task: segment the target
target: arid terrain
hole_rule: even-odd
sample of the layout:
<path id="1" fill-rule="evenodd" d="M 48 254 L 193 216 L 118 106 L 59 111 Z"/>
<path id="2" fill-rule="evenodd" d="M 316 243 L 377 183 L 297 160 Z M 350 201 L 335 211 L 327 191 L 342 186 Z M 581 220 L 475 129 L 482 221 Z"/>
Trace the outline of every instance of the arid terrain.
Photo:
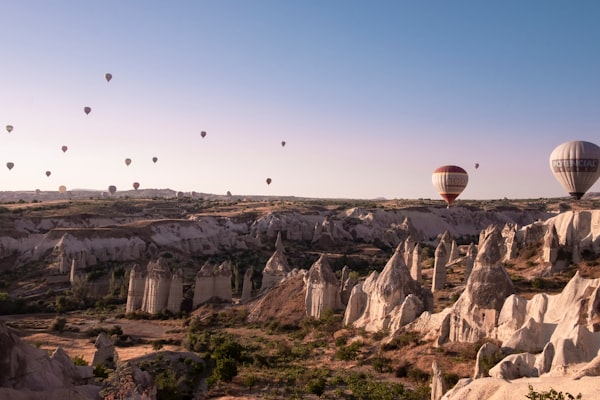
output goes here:
<path id="1" fill-rule="evenodd" d="M 451 341 L 437 345 L 431 339 L 410 331 L 370 331 L 342 323 L 345 309 L 327 310 L 320 318 L 308 317 L 305 304 L 306 282 L 302 275 L 290 277 L 269 290 L 261 290 L 262 272 L 275 249 L 275 235 L 284 231 L 282 242 L 290 268 L 307 271 L 325 253 L 334 272 L 340 279 L 343 266 L 349 267 L 355 280 L 363 280 L 374 271 L 381 272 L 405 237 L 401 232 L 402 213 L 409 213 L 422 248 L 422 288 L 431 288 L 434 277 L 434 253 L 441 234 L 456 224 L 461 224 L 452 232 L 461 260 L 447 266 L 445 286 L 432 294 L 434 314 L 454 305 L 465 289 L 467 272 L 464 260 L 469 243 L 476 242 L 490 220 L 524 226 L 570 211 L 600 209 L 600 196 L 590 196 L 578 202 L 567 199 L 549 199 L 478 201 L 460 200 L 449 210 L 438 200 L 336 200 L 209 197 L 201 194 L 167 197 L 144 197 L 142 193 L 111 198 L 83 195 L 60 199 L 31 194 L 0 203 L 0 319 L 24 342 L 52 353 L 58 346 L 81 365 L 93 363 L 97 334 L 104 331 L 114 344 L 119 363 L 170 352 L 192 352 L 207 360 L 200 375 L 202 383 L 182 394 L 176 391 L 185 378 L 162 373 L 154 376 L 155 396 L 159 398 L 264 398 L 431 399 L 432 362 L 438 362 L 448 389 L 462 378 L 473 377 L 478 349 L 492 338 L 468 342 Z M 129 276 L 133 264 L 145 265 L 161 256 L 170 269 L 183 269 L 184 304 L 192 299 L 194 278 L 202 265 L 229 260 L 233 266 L 231 302 L 209 301 L 196 308 L 186 305 L 183 312 L 148 315 L 142 312 L 126 313 Z M 530 299 L 539 293 L 559 294 L 577 271 L 583 278 L 600 278 L 600 255 L 585 253 L 580 262 L 570 263 L 550 274 L 540 274 L 541 241 L 520 249 L 514 259 L 502 263 L 520 297 Z M 333 227 L 328 237 L 295 240 L 289 216 L 321 217 Z M 210 241 L 194 248 L 184 230 L 207 219 L 214 222 L 201 228 Z M 95 369 L 95 385 L 106 386 L 115 364 L 100 371 Z M 94 254 L 95 263 L 83 262 L 75 280 L 63 266 L 73 269 L 83 254 Z M 229 356 L 230 364 L 219 364 L 218 350 L 233 343 L 237 353 Z M 242 279 L 251 267 L 251 298 L 242 300 Z M 146 243 L 144 250 L 124 250 L 134 239 Z M 377 212 L 385 212 L 390 226 L 377 227 Z M 365 210 L 375 217 L 354 217 L 358 210 Z M 337 237 L 333 225 L 337 222 L 345 234 Z M 424 222 L 428 214 L 440 215 L 439 220 Z M 93 244 L 102 242 L 104 247 L 100 250 Z"/>

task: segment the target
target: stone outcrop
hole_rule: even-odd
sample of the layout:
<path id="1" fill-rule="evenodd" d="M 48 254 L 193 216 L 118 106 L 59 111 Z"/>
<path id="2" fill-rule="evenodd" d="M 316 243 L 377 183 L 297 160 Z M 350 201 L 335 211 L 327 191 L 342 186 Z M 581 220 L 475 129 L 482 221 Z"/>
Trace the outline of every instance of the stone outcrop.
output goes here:
<path id="1" fill-rule="evenodd" d="M 213 299 L 224 302 L 232 302 L 232 287 L 231 283 L 232 275 L 231 261 L 226 261 L 217 266 L 206 263 L 200 270 L 196 276 L 193 303 L 194 308 L 201 304 Z"/>
<path id="2" fill-rule="evenodd" d="M 441 241 L 436 248 L 434 256 L 434 268 L 432 282 L 432 293 L 443 289 L 446 283 L 446 269 L 448 258 L 446 249 L 446 245 Z"/>
<path id="3" fill-rule="evenodd" d="M 501 263 L 502 255 L 498 245 L 502 240 L 499 230 L 493 228 L 480 246 L 473 270 L 467 283 L 465 290 L 454 305 L 450 322 L 449 340 L 461 342 L 475 342 L 491 334 L 495 329 L 499 314 L 506 298 L 515 292 L 512 282 L 506 271 Z"/>
<path id="4" fill-rule="evenodd" d="M 373 272 L 362 284 L 362 290 L 352 291 L 344 319 L 345 323 L 373 332 L 388 329 L 398 329 L 424 311 L 432 308 L 431 292 L 422 288 L 411 276 L 404 262 L 401 246 L 398 246 L 380 274 Z M 352 316 L 357 314 L 360 309 L 364 310 L 356 320 L 352 320 Z M 362 305 L 359 300 L 366 297 L 366 304 Z M 354 298 L 355 294 L 360 298 Z"/>
<path id="5" fill-rule="evenodd" d="M 149 263 L 147 267 L 149 271 L 146 278 L 141 310 L 144 312 L 151 314 L 157 314 L 163 311 L 167 308 L 171 281 L 171 274 L 166 266 L 163 265 L 163 261 L 159 259 L 158 261 Z"/>
<path id="6" fill-rule="evenodd" d="M 420 244 L 416 243 L 413 249 L 413 253 L 411 261 L 412 263 L 406 265 L 410 267 L 410 274 L 413 279 L 421 284 L 422 278 L 422 269 L 421 265 L 422 259 L 421 249 Z"/>
<path id="7" fill-rule="evenodd" d="M 117 359 L 117 354 L 114 345 L 104 332 L 101 332 L 98 336 L 94 344 L 96 350 L 94 354 L 92 362 L 92 366 L 105 365 L 113 366 L 116 365 Z"/>
<path id="8" fill-rule="evenodd" d="M 146 274 L 139 264 L 135 264 L 130 271 L 129 280 L 128 294 L 127 296 L 126 313 L 132 313 L 142 308 L 145 287 L 146 285 Z"/>
<path id="9" fill-rule="evenodd" d="M 36 348 L 24 342 L 0 321 L 0 324 L 0 385 L 0 399 L 33 400 L 43 399 L 56 400 L 64 399 L 83 400 L 96 399 L 100 388 L 88 385 L 88 373 L 89 367 L 84 368 L 75 366 L 69 357 L 61 348 L 57 348 L 50 357 L 46 350 Z"/>
<path id="10" fill-rule="evenodd" d="M 253 272 L 254 272 L 252 267 L 249 267 L 244 274 L 242 290 L 241 302 L 244 303 L 251 299 L 252 293 L 252 284 L 253 286 L 252 280 Z"/>
<path id="11" fill-rule="evenodd" d="M 432 373 L 431 396 L 431 400 L 440 400 L 446 391 L 445 381 L 441 370 L 436 360 L 432 361 Z"/>
<path id="12" fill-rule="evenodd" d="M 265 290 L 274 286 L 281 282 L 290 273 L 291 269 L 287 261 L 281 239 L 281 234 L 278 232 L 276 243 L 276 249 L 273 255 L 268 260 L 262 273 L 262 279 L 261 290 Z"/>
<path id="13" fill-rule="evenodd" d="M 183 270 L 179 269 L 172 275 L 170 284 L 169 289 L 168 299 L 166 309 L 173 313 L 177 313 L 181 311 L 181 307 L 183 300 Z"/>
<path id="14" fill-rule="evenodd" d="M 340 295 L 340 284 L 334 272 L 333 272 L 325 255 L 321 255 L 317 261 L 310 268 L 306 276 L 306 295 L 305 299 L 306 311 L 307 316 L 319 319 L 326 310 L 333 311 L 342 309 L 342 305 Z"/>

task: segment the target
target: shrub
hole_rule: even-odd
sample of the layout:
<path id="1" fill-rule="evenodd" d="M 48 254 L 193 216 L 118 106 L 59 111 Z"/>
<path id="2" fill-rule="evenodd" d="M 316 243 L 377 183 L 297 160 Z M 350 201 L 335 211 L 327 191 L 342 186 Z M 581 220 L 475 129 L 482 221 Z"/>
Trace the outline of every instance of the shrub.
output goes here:
<path id="1" fill-rule="evenodd" d="M 540 392 L 534 391 L 533 387 L 530 383 L 528 386 L 529 392 L 525 397 L 531 400 L 579 400 L 583 398 L 580 392 L 577 396 L 574 396 L 568 392 L 564 394 L 553 389 L 547 392 Z"/>
<path id="2" fill-rule="evenodd" d="M 51 330 L 54 331 L 61 333 L 63 332 L 66 326 L 67 321 L 66 318 L 62 317 L 56 317 L 51 324 L 50 327 Z"/>
<path id="3" fill-rule="evenodd" d="M 325 386 L 326 382 L 324 378 L 322 377 L 318 377 L 309 381 L 306 386 L 306 389 L 309 393 L 314 394 L 320 397 L 324 392 L 325 390 Z"/>
<path id="4" fill-rule="evenodd" d="M 237 361 L 231 358 L 220 358 L 216 360 L 216 366 L 213 372 L 213 379 L 222 381 L 227 382 L 231 382 L 236 375 L 238 374 Z"/>
<path id="5" fill-rule="evenodd" d="M 362 342 L 354 342 L 347 346 L 343 346 L 337 349 L 335 355 L 336 359 L 347 361 L 354 360 L 357 358 L 359 350 L 362 345 Z"/>
<path id="6" fill-rule="evenodd" d="M 79 355 L 80 356 L 75 356 L 72 360 L 74 365 L 77 366 L 87 366 L 88 364 L 83 358 L 83 357 Z"/>

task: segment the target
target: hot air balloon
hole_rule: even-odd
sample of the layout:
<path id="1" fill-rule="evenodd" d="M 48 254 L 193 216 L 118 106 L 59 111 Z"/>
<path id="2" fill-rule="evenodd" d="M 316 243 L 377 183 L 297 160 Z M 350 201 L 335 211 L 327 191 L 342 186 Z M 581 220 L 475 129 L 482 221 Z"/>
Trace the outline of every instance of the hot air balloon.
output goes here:
<path id="1" fill-rule="evenodd" d="M 112 74 L 110 73 L 106 73 L 105 76 L 106 81 L 109 82 L 110 82 L 110 81 L 112 78 Z"/>
<path id="2" fill-rule="evenodd" d="M 475 163 L 474 167 L 475 165 L 475 169 L 478 169 L 479 167 L 479 163 Z"/>
<path id="3" fill-rule="evenodd" d="M 48 178 L 51 174 L 51 171 L 46 171 L 45 174 Z"/>
<path id="4" fill-rule="evenodd" d="M 116 186 L 112 185 L 111 184 L 108 188 L 109 193 L 112 195 L 114 195 L 115 194 L 117 189 Z"/>
<path id="5" fill-rule="evenodd" d="M 91 107 L 86 106 L 85 108 L 84 106 L 84 111 L 87 116 L 91 111 Z"/>
<path id="6" fill-rule="evenodd" d="M 579 199 L 589 190 L 600 176 L 600 147 L 593 143 L 585 141 L 570 141 L 561 144 L 554 149 L 551 154 L 549 159 L 550 167 L 555 177 L 559 182 L 572 197 Z"/>
<path id="7" fill-rule="evenodd" d="M 136 190 L 138 190 L 138 189 L 140 185 L 138 182 L 134 182 L 133 184 L 133 188 Z"/>
<path id="8" fill-rule="evenodd" d="M 65 152 L 69 149 L 68 148 L 66 145 L 63 145 L 61 148 L 62 151 Z"/>
<path id="9" fill-rule="evenodd" d="M 441 196 L 446 202 L 449 207 L 465 188 L 468 182 L 468 174 L 463 168 L 452 165 L 446 165 L 438 168 L 432 173 L 432 182 L 434 186 L 438 191 Z"/>
<path id="10" fill-rule="evenodd" d="M 285 147 L 286 143 L 285 141 L 282 141 L 281 144 L 282 147 Z"/>
<path id="11" fill-rule="evenodd" d="M 271 178 L 267 178 L 266 181 L 267 184 L 270 185 L 272 181 L 272 179 Z"/>
<path id="12" fill-rule="evenodd" d="M 153 163 L 156 163 L 158 159 L 157 157 L 153 157 L 152 159 Z"/>
<path id="13" fill-rule="evenodd" d="M 125 163 L 128 167 L 131 163 L 132 162 L 130 158 L 126 158 L 125 161 Z"/>
<path id="14" fill-rule="evenodd" d="M 204 138 L 206 138 L 204 137 L 208 134 L 204 131 L 201 132 L 201 137 Z"/>
<path id="15" fill-rule="evenodd" d="M 9 170 L 10 170 L 14 167 L 14 163 L 12 162 L 8 162 L 6 165 Z"/>
<path id="16" fill-rule="evenodd" d="M 11 125 L 6 125 L 6 129 L 8 133 L 11 133 L 13 131 L 14 127 Z"/>
<path id="17" fill-rule="evenodd" d="M 58 189 L 60 193 L 65 193 L 67 189 L 66 186 L 62 185 L 61 184 Z"/>
<path id="18" fill-rule="evenodd" d="M 185 194 L 183 193 L 185 192 L 179 191 L 176 193 L 176 197 L 179 199 L 180 199 L 184 198 Z"/>

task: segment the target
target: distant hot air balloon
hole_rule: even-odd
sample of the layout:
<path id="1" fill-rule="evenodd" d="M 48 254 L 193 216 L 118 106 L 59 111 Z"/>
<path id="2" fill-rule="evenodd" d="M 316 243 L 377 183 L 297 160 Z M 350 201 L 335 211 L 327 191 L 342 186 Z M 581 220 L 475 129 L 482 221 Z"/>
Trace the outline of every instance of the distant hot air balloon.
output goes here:
<path id="1" fill-rule="evenodd" d="M 185 194 L 183 193 L 185 192 L 179 191 L 176 193 L 176 197 L 179 199 L 180 199 L 184 198 Z"/>
<path id="2" fill-rule="evenodd" d="M 111 184 L 108 188 L 109 193 L 112 195 L 114 195 L 115 194 L 117 189 L 116 186 L 112 185 Z"/>
<path id="3" fill-rule="evenodd" d="M 46 171 L 45 174 L 48 178 L 51 174 L 51 171 Z"/>
<path id="4" fill-rule="evenodd" d="M 271 178 L 267 178 L 266 181 L 267 184 L 270 185 L 272 181 L 272 179 Z"/>
<path id="5" fill-rule="evenodd" d="M 131 163 L 132 162 L 130 158 L 126 158 L 125 161 L 125 163 L 128 167 Z"/>
<path id="6" fill-rule="evenodd" d="M 136 190 L 138 190 L 138 189 L 140 185 L 138 182 L 134 182 L 133 184 L 133 188 Z"/>
<path id="7" fill-rule="evenodd" d="M 85 108 L 84 106 L 84 111 L 87 116 L 91 111 L 91 107 L 86 106 Z"/>
<path id="8" fill-rule="evenodd" d="M 201 132 L 201 137 L 204 138 L 206 137 L 207 133 L 204 131 Z"/>
<path id="9" fill-rule="evenodd" d="M 600 176 L 600 147 L 593 143 L 585 141 L 570 141 L 561 144 L 554 149 L 551 154 L 549 159 L 550 167 L 555 177 L 559 182 L 572 197 L 579 199 L 589 190 Z"/>
<path id="10" fill-rule="evenodd" d="M 10 170 L 14 167 L 14 163 L 12 162 L 8 162 L 6 165 L 9 170 Z"/>
<path id="11" fill-rule="evenodd" d="M 475 169 L 478 169 L 479 167 L 479 163 L 475 163 L 474 167 L 475 165 Z"/>
<path id="12" fill-rule="evenodd" d="M 153 163 L 156 163 L 158 159 L 157 157 L 153 157 L 152 159 Z"/>
<path id="13" fill-rule="evenodd" d="M 11 133 L 13 131 L 14 127 L 11 125 L 6 125 L 6 129 L 8 133 Z"/>
<path id="14" fill-rule="evenodd" d="M 58 189 L 60 193 L 65 193 L 67 189 L 66 186 L 62 185 L 61 184 Z"/>
<path id="15" fill-rule="evenodd" d="M 62 151 L 65 152 L 69 149 L 68 148 L 66 145 L 63 145 L 61 148 Z"/>
<path id="16" fill-rule="evenodd" d="M 467 185 L 468 181 L 468 174 L 463 168 L 452 165 L 446 165 L 438 168 L 432 173 L 432 182 L 434 186 L 438 191 L 441 196 L 446 202 L 449 207 L 459 195 L 460 195 Z"/>
<path id="17" fill-rule="evenodd" d="M 112 78 L 112 74 L 110 73 L 106 73 L 105 76 L 106 81 L 109 82 L 110 82 Z"/>
<path id="18" fill-rule="evenodd" d="M 282 147 L 285 147 L 286 143 L 285 141 L 282 141 L 281 144 Z"/>

